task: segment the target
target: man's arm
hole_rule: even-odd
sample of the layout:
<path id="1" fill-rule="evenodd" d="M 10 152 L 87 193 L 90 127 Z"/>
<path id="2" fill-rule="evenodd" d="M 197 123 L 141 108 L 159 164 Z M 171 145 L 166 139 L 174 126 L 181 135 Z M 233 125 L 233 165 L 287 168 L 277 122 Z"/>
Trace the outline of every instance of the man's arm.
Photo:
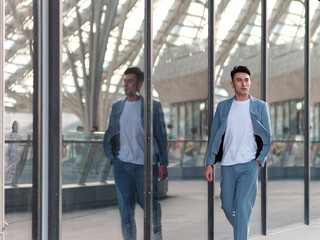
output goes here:
<path id="1" fill-rule="evenodd" d="M 261 166 L 263 167 L 267 156 L 269 152 L 271 143 L 271 127 L 269 114 L 268 107 L 267 103 L 264 102 L 263 107 L 261 114 L 261 123 L 267 132 L 267 138 L 265 139 L 263 139 L 263 147 L 261 152 L 257 159 Z"/>
<path id="2" fill-rule="evenodd" d="M 212 153 L 213 141 L 221 124 L 220 119 L 220 113 L 221 109 L 220 102 L 217 107 L 216 112 L 211 125 L 210 142 L 209 140 L 208 147 L 206 163 L 208 165 L 213 165 L 215 160 L 216 155 Z"/>
<path id="3" fill-rule="evenodd" d="M 262 124 L 265 128 L 267 131 L 268 132 L 270 141 L 271 141 L 271 128 L 270 119 L 268 107 L 267 103 L 265 103 L 264 106 L 264 108 L 262 112 Z"/>
<path id="4" fill-rule="evenodd" d="M 158 175 L 160 181 L 166 179 L 168 174 L 167 169 L 168 162 L 167 143 L 167 139 L 166 128 L 164 119 L 164 115 L 161 104 L 162 103 L 158 102 L 154 105 L 158 107 L 153 111 L 157 111 L 157 116 L 155 120 L 156 125 L 154 129 L 154 137 L 156 141 L 159 148 L 159 161 L 160 163 Z"/>
<path id="5" fill-rule="evenodd" d="M 213 180 L 213 166 L 215 159 L 216 155 L 212 153 L 212 149 L 213 143 L 214 138 L 219 128 L 221 123 L 220 120 L 220 114 L 221 108 L 220 104 L 218 104 L 216 112 L 212 122 L 211 129 L 210 140 L 208 144 L 208 148 L 206 164 L 205 172 L 204 174 L 207 181 L 212 182 Z"/>
<path id="6" fill-rule="evenodd" d="M 159 149 L 159 159 L 160 165 L 168 165 L 167 143 L 167 136 L 165 123 L 164 119 L 164 115 L 161 104 L 160 102 L 156 102 L 154 111 L 157 111 L 155 117 L 154 122 L 156 126 L 153 127 L 154 133 L 154 137 Z"/>
<path id="7" fill-rule="evenodd" d="M 160 165 L 158 175 L 159 180 L 161 181 L 166 179 L 168 174 L 167 171 L 167 165 Z"/>
<path id="8" fill-rule="evenodd" d="M 114 105 L 112 105 L 112 108 L 110 113 L 108 127 L 105 133 L 103 143 L 104 151 L 107 158 L 113 163 L 115 157 L 113 156 L 110 142 L 113 129 L 112 122 L 113 111 Z"/>
<path id="9" fill-rule="evenodd" d="M 206 165 L 205 174 L 204 172 L 205 178 L 208 180 L 206 181 L 212 182 L 213 180 L 213 166 L 211 165 Z"/>

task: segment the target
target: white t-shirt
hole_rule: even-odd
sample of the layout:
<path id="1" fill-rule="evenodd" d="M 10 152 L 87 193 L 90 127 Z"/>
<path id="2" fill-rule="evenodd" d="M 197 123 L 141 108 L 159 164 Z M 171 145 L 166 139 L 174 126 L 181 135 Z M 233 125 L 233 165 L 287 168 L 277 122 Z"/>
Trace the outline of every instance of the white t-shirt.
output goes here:
<path id="1" fill-rule="evenodd" d="M 140 165 L 144 165 L 144 130 L 142 126 L 141 111 L 141 99 L 133 102 L 126 101 L 122 112 L 120 118 L 120 149 L 118 157 L 121 161 L 128 162 Z"/>
<path id="2" fill-rule="evenodd" d="M 250 99 L 244 101 L 238 101 L 234 100 L 231 107 L 228 117 L 227 122 L 227 126 L 224 139 L 223 150 L 223 155 L 221 165 L 227 166 L 244 163 L 248 162 L 255 159 L 257 150 L 257 145 L 256 145 L 253 127 L 250 115 Z"/>

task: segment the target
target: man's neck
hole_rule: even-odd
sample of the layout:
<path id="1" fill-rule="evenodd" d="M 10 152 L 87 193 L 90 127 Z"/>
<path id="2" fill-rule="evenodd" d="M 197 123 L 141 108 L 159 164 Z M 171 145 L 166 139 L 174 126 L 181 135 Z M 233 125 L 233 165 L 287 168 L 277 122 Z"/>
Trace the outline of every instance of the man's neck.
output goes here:
<path id="1" fill-rule="evenodd" d="M 129 95 L 131 96 L 127 96 L 127 100 L 130 102 L 138 101 L 140 98 L 140 96 L 136 95 Z"/>
<path id="2" fill-rule="evenodd" d="M 235 95 L 235 100 L 238 101 L 245 101 L 249 99 L 250 97 L 250 95 L 248 94 L 246 95 Z"/>

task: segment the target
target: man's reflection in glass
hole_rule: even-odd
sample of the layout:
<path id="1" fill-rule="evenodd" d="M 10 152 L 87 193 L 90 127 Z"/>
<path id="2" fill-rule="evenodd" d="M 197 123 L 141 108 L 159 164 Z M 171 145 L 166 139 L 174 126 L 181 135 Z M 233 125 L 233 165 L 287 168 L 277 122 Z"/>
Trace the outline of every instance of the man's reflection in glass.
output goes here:
<path id="1" fill-rule="evenodd" d="M 144 112 L 144 99 L 140 94 L 140 90 L 143 84 L 144 74 L 138 67 L 127 68 L 124 74 L 124 91 L 127 97 L 125 99 L 118 101 L 113 104 L 110 116 L 109 125 L 104 138 L 104 147 L 107 158 L 112 161 L 119 205 L 121 220 L 123 238 L 126 240 L 132 240 L 136 239 L 136 227 L 134 218 L 135 202 L 135 198 L 142 209 L 144 206 Z M 160 103 L 153 100 L 153 198 L 153 239 L 162 239 L 161 218 L 161 206 L 157 199 L 158 189 L 158 178 L 163 181 L 167 176 L 167 169 L 168 161 L 166 147 L 167 146 L 166 139 L 167 139 L 163 111 Z"/>

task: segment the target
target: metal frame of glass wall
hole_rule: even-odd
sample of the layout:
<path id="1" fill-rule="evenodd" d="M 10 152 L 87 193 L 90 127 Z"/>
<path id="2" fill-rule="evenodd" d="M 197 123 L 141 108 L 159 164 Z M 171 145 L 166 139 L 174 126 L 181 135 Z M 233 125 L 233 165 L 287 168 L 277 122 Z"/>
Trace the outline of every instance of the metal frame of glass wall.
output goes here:
<path id="1" fill-rule="evenodd" d="M 209 16 L 208 33 L 208 119 L 208 136 L 210 135 L 211 129 L 211 123 L 213 119 L 214 111 L 214 94 L 215 72 L 215 60 L 214 55 L 215 47 L 215 43 L 214 39 L 215 39 L 214 31 L 215 27 L 215 0 L 208 0 L 208 12 Z M 208 239 L 213 240 L 214 238 L 214 196 L 215 192 L 214 185 L 214 179 L 212 182 L 208 182 Z M 215 168 L 213 165 L 213 173 L 215 172 Z M 212 177 L 215 179 L 215 176 Z M 210 139 L 209 137 L 208 143 Z"/>
<path id="2" fill-rule="evenodd" d="M 62 210 L 61 199 L 61 149 L 62 139 L 61 128 L 61 59 L 62 37 L 62 1 L 34 0 L 34 7 L 34 97 L 33 112 L 34 116 L 33 123 L 33 164 L 32 229 L 32 239 L 61 239 L 61 214 Z"/>
<path id="3" fill-rule="evenodd" d="M 267 52 L 268 32 L 267 9 L 267 0 L 262 0 L 261 3 L 262 10 L 261 23 L 261 99 L 267 103 L 267 83 L 268 75 L 267 77 L 268 67 L 268 56 Z M 265 165 L 261 170 L 261 232 L 263 235 L 267 235 L 267 166 Z"/>
<path id="4" fill-rule="evenodd" d="M 34 7 L 34 111 L 33 144 L 34 148 L 33 173 L 33 204 L 32 231 L 33 239 L 60 239 L 61 233 L 61 152 L 61 72 L 62 4 L 61 0 L 56 1 L 42 0 L 34 0 Z M 305 124 L 304 129 L 304 165 L 305 169 L 304 180 L 304 224 L 310 224 L 309 208 L 310 196 L 310 179 L 309 150 L 310 146 L 309 133 L 310 126 L 309 111 L 310 86 L 309 25 L 309 0 L 305 0 L 305 35 L 304 58 L 304 84 L 305 88 L 304 97 Z M 146 103 L 145 120 L 146 128 L 145 142 L 146 146 L 145 155 L 151 157 L 152 121 L 152 71 L 153 65 L 152 50 L 152 0 L 145 0 L 145 60 L 146 82 Z M 209 48 L 208 61 L 208 99 L 209 127 L 213 118 L 214 104 L 214 7 L 215 1 L 208 0 L 209 15 L 208 44 Z M 261 77 L 262 81 L 261 88 L 262 99 L 267 100 L 267 41 L 267 11 L 266 0 L 262 0 L 262 10 Z M 145 220 L 144 239 L 151 239 L 152 187 L 152 177 L 151 164 L 146 164 L 145 185 L 145 199 L 146 203 L 145 208 Z M 1 1 L 0 10 L 1 23 L 0 44 L 1 67 L 0 72 L 1 90 L 0 95 L 1 111 L 0 125 L 3 126 L 4 114 L 4 80 L 3 76 L 4 56 L 4 1 Z M 261 195 L 262 234 L 267 235 L 267 171 L 266 167 L 262 170 Z M 208 183 L 208 239 L 214 239 L 214 210 L 213 206 L 214 184 Z M 0 227 L 4 227 L 3 217 L 4 207 L 3 186 L 1 186 L 1 216 Z M 4 141 L 1 141 L 0 155 L 4 155 Z M 1 172 L 0 177 L 3 178 L 3 161 L 0 168 Z M 2 127 L 0 131 L 0 137 L 4 140 Z"/>
<path id="5" fill-rule="evenodd" d="M 144 159 L 144 202 L 144 239 L 148 240 L 152 239 L 152 195 L 153 191 L 152 186 L 153 173 L 152 168 L 152 152 L 153 154 L 152 145 L 153 134 L 152 131 L 153 127 L 152 112 L 152 83 L 153 61 L 153 43 L 152 36 L 153 38 L 152 29 L 152 18 L 153 14 L 152 9 L 152 0 L 145 0 L 145 26 L 144 49 L 144 57 L 145 79 L 145 84 L 144 123 Z"/>
<path id="6" fill-rule="evenodd" d="M 304 0 L 305 10 L 305 33 L 304 56 L 304 113 L 304 223 L 308 225 L 310 224 L 310 160 L 310 150 L 309 152 L 310 146 L 310 120 L 309 116 L 310 108 L 310 48 L 310 24 L 309 26 L 310 19 L 309 15 L 310 11 L 310 5 L 309 0 Z"/>
<path id="7" fill-rule="evenodd" d="M 4 158 L 5 154 L 4 151 L 5 147 L 4 128 L 4 111 L 5 113 L 4 107 L 5 109 L 4 102 L 5 87 L 4 78 L 4 64 L 5 60 L 4 55 L 4 50 L 5 28 L 5 5 L 4 1 L 1 1 L 0 4 L 0 87 L 0 142 L 0 159 L 6 159 Z M 4 194 L 4 161 L 3 160 L 0 164 L 0 180 L 3 184 L 1 184 L 0 189 L 0 239 L 3 239 L 3 234 L 5 225 L 4 220 L 5 203 Z"/>

